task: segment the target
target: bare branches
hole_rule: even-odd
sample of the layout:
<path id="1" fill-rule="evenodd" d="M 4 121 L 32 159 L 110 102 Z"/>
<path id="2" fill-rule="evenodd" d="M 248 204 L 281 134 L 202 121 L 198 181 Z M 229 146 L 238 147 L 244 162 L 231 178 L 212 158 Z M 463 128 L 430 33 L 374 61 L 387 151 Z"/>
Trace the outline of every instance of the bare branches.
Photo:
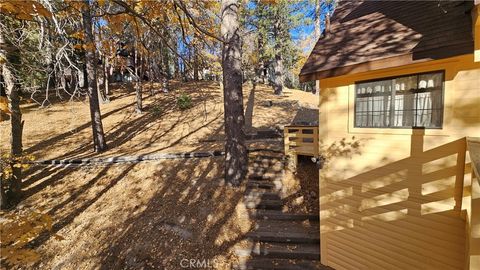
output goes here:
<path id="1" fill-rule="evenodd" d="M 197 24 L 194 17 L 192 15 L 189 11 L 188 9 L 182 1 L 174 0 L 174 4 L 177 8 L 177 5 L 185 14 L 188 20 L 193 27 L 197 30 L 205 35 L 213 38 L 220 42 L 225 42 L 223 39 L 206 30 L 202 27 Z"/>
<path id="2" fill-rule="evenodd" d="M 177 56 L 182 59 L 185 63 L 187 65 L 190 67 L 190 65 L 186 59 L 175 50 L 172 46 L 168 44 L 168 40 L 153 26 L 149 20 L 148 20 L 143 16 L 137 12 L 126 3 L 120 0 L 113 0 L 113 2 L 124 8 L 130 14 L 138 18 L 146 25 L 151 28 L 158 37 L 160 37 L 164 43 L 167 48 Z"/>

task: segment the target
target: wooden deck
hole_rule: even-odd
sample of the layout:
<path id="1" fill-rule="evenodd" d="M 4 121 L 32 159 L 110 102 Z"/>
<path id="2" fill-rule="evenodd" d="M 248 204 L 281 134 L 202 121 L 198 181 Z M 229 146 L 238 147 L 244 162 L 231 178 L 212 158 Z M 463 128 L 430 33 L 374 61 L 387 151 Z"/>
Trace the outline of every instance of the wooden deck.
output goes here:
<path id="1" fill-rule="evenodd" d="M 298 125 L 294 126 L 285 126 L 284 131 L 284 139 L 285 155 L 289 157 L 291 161 L 293 166 L 296 167 L 298 155 L 317 157 L 319 156 L 318 133 L 318 126 L 302 126 Z"/>

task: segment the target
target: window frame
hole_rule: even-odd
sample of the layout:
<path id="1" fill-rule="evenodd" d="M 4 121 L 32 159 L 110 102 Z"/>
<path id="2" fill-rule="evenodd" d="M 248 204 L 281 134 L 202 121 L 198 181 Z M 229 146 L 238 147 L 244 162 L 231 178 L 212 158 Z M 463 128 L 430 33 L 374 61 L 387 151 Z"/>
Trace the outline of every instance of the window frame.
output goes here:
<path id="1" fill-rule="evenodd" d="M 439 130 L 443 129 L 444 120 L 445 104 L 445 70 L 434 70 L 425 72 L 413 73 L 396 76 L 383 77 L 365 80 L 355 81 L 354 84 L 354 93 L 353 124 L 353 128 L 370 129 L 414 129 L 418 128 L 431 129 L 435 129 Z M 359 126 L 357 122 L 357 87 L 359 84 L 376 82 L 390 80 L 392 83 L 392 91 L 394 89 L 393 85 L 396 79 L 407 77 L 416 76 L 417 80 L 417 88 L 419 83 L 419 79 L 421 75 L 427 75 L 430 74 L 441 74 L 441 107 L 440 112 L 441 118 L 439 127 L 434 127 L 416 126 L 416 122 L 417 113 L 415 113 L 412 122 L 415 124 L 411 126 Z M 433 92 L 428 90 L 419 89 L 411 90 L 411 89 L 407 91 L 414 93 L 418 93 Z M 389 107 L 390 115 L 389 113 L 390 123 L 392 123 L 394 106 Z M 375 95 L 371 95 L 361 94 L 365 97 L 375 97 Z M 395 95 L 394 96 L 392 92 L 392 97 L 391 104 L 393 104 Z M 418 101 L 416 98 L 415 103 Z"/>

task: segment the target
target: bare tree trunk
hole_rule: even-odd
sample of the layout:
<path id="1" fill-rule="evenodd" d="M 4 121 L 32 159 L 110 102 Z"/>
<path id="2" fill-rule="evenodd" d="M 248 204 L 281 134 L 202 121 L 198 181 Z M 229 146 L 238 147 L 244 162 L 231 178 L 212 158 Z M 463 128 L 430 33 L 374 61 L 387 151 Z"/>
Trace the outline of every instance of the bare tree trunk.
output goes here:
<path id="1" fill-rule="evenodd" d="M 179 78 L 180 74 L 179 59 L 178 55 L 176 54 L 175 53 L 173 57 L 174 65 L 174 76 L 175 78 Z M 178 45 L 176 40 L 174 40 L 173 45 L 174 50 L 177 52 L 178 52 Z"/>
<path id="2" fill-rule="evenodd" d="M 196 35 L 194 35 L 194 40 L 193 45 L 194 43 L 193 50 L 193 79 L 194 81 L 198 81 L 198 45 L 196 45 L 195 38 L 196 40 Z"/>
<path id="3" fill-rule="evenodd" d="M 137 47 L 137 43 L 135 40 L 135 54 L 134 58 L 135 74 L 135 81 L 136 101 L 136 110 L 135 108 L 136 113 L 142 113 L 143 108 L 142 101 L 142 91 L 140 75 L 139 68 L 139 56 Z"/>
<path id="4" fill-rule="evenodd" d="M 0 177 L 0 209 L 2 209 L 6 208 L 8 202 L 5 190 L 5 181 L 7 180 L 2 177 Z M 6 97 L 6 93 L 4 88 L 3 71 L 3 65 L 0 65 L 1 68 L 0 73 L 0 97 Z M 5 57 L 5 55 L 1 47 L 3 44 L 3 36 L 1 32 L 0 34 L 0 57 Z M 3 121 L 4 116 L 6 120 L 6 114 L 4 111 L 0 110 L 0 121 Z M 4 171 L 3 170 L 3 168 L 0 168 L 0 170 Z"/>
<path id="5" fill-rule="evenodd" d="M 86 47 L 86 68 L 88 77 L 87 81 L 89 102 L 90 111 L 92 126 L 94 149 L 95 152 L 100 152 L 106 150 L 107 146 L 104 134 L 101 114 L 99 104 L 97 81 L 97 61 L 96 52 L 94 48 L 94 38 L 92 30 L 92 20 L 90 11 L 89 0 L 84 0 L 85 5 L 82 10 L 83 27 L 85 35 Z"/>
<path id="6" fill-rule="evenodd" d="M 21 156 L 23 151 L 22 146 L 23 127 L 22 114 L 20 108 L 20 100 L 17 75 L 15 73 L 15 65 L 20 65 L 19 50 L 12 46 L 8 46 L 7 41 L 1 32 L 0 34 L 0 59 L 4 59 L 7 60 L 2 63 L 2 74 L 5 85 L 5 90 L 9 103 L 9 109 L 11 112 L 10 118 L 11 124 L 11 135 L 10 139 L 11 149 L 11 158 L 15 160 Z M 9 190 L 11 193 L 11 197 L 15 202 L 21 198 L 21 190 L 22 174 L 21 167 L 15 166 L 12 165 L 12 177 L 10 180 Z"/>
<path id="7" fill-rule="evenodd" d="M 274 76 L 273 80 L 274 86 L 273 84 L 274 90 L 274 94 L 277 95 L 282 95 L 283 93 L 283 72 L 284 74 L 282 57 L 278 52 L 275 56 L 275 61 L 273 66 L 274 68 Z"/>
<path id="8" fill-rule="evenodd" d="M 226 182 L 234 186 L 238 186 L 243 180 L 246 174 L 248 162 L 247 149 L 245 141 L 245 122 L 243 106 L 242 85 L 241 46 L 239 27 L 238 14 L 239 4 L 237 0 L 222 0 L 221 11 L 221 33 L 224 40 L 222 54 L 223 83 L 224 103 L 224 116 L 226 139 L 225 152 L 226 156 L 225 161 L 225 178 Z"/>
<path id="9" fill-rule="evenodd" d="M 162 59 L 164 68 L 163 68 L 165 72 L 165 76 L 167 76 L 167 79 L 171 79 L 170 65 L 169 54 L 169 50 L 166 45 L 169 45 L 167 44 L 164 46 L 163 46 L 161 51 L 162 55 Z M 166 21 L 168 20 L 167 16 L 163 16 Z M 166 34 L 165 33 L 166 29 L 162 30 L 162 33 Z"/>
<path id="10" fill-rule="evenodd" d="M 280 37 L 279 39 L 281 28 L 280 30 L 281 24 L 278 18 L 275 22 L 274 26 L 273 33 L 275 40 L 275 54 L 273 67 L 274 69 L 274 76 L 273 80 L 274 94 L 277 95 L 282 95 L 283 91 L 283 79 L 284 71 L 282 55 Z"/>
<path id="11" fill-rule="evenodd" d="M 169 57 L 169 53 L 168 49 L 165 49 L 163 55 L 163 60 L 165 68 L 165 74 L 167 77 L 167 79 L 169 79 L 171 78 L 170 65 Z"/>
<path id="12" fill-rule="evenodd" d="M 82 88 L 88 88 L 88 75 L 87 66 L 86 61 L 87 63 L 86 57 L 87 57 L 85 52 L 83 56 L 85 63 L 82 64 L 82 81 L 81 81 L 83 84 Z M 80 83 L 80 80 L 79 81 Z"/>
<path id="13" fill-rule="evenodd" d="M 315 23 L 314 27 L 315 39 L 318 40 L 318 37 L 319 39 L 321 33 L 320 24 L 321 6 L 321 1 L 324 1 L 322 0 L 315 0 Z"/>
<path id="14" fill-rule="evenodd" d="M 198 62 L 197 51 L 195 48 L 194 53 L 193 74 L 193 79 L 194 81 L 198 81 Z"/>
<path id="15" fill-rule="evenodd" d="M 169 88 L 168 84 L 168 80 L 167 76 L 164 76 L 162 79 L 162 92 L 164 93 L 168 93 L 169 89 L 167 88 Z"/>
<path id="16" fill-rule="evenodd" d="M 109 101 L 109 65 L 108 57 L 106 55 L 104 58 L 104 92 L 107 99 Z"/>
<path id="17" fill-rule="evenodd" d="M 3 183 L 3 179 L 0 179 L 0 209 L 4 209 L 7 208 L 7 204 L 8 202 L 4 188 Z"/>
<path id="18" fill-rule="evenodd" d="M 149 74 L 150 90 L 151 96 L 154 96 L 156 91 L 155 92 L 154 85 L 154 72 L 152 63 L 153 59 L 151 59 L 151 56 L 149 52 L 148 68 L 149 66 Z"/>

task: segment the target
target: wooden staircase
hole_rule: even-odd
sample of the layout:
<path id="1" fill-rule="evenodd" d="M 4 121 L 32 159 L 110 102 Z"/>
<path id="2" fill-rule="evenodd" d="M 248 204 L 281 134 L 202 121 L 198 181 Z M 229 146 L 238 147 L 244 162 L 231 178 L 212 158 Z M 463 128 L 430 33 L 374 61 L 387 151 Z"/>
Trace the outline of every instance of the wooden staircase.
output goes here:
<path id="1" fill-rule="evenodd" d="M 285 206 L 280 194 L 285 162 L 282 156 L 257 155 L 250 158 L 249 172 L 246 193 L 243 200 L 250 213 L 250 218 L 254 223 L 253 229 L 246 236 L 249 246 L 236 248 L 236 252 L 240 259 L 238 264 L 234 265 L 234 269 L 242 270 L 257 269 L 283 269 L 287 270 L 294 269 L 332 269 L 320 264 L 320 251 L 319 218 L 318 214 L 301 214 L 284 212 Z"/>

